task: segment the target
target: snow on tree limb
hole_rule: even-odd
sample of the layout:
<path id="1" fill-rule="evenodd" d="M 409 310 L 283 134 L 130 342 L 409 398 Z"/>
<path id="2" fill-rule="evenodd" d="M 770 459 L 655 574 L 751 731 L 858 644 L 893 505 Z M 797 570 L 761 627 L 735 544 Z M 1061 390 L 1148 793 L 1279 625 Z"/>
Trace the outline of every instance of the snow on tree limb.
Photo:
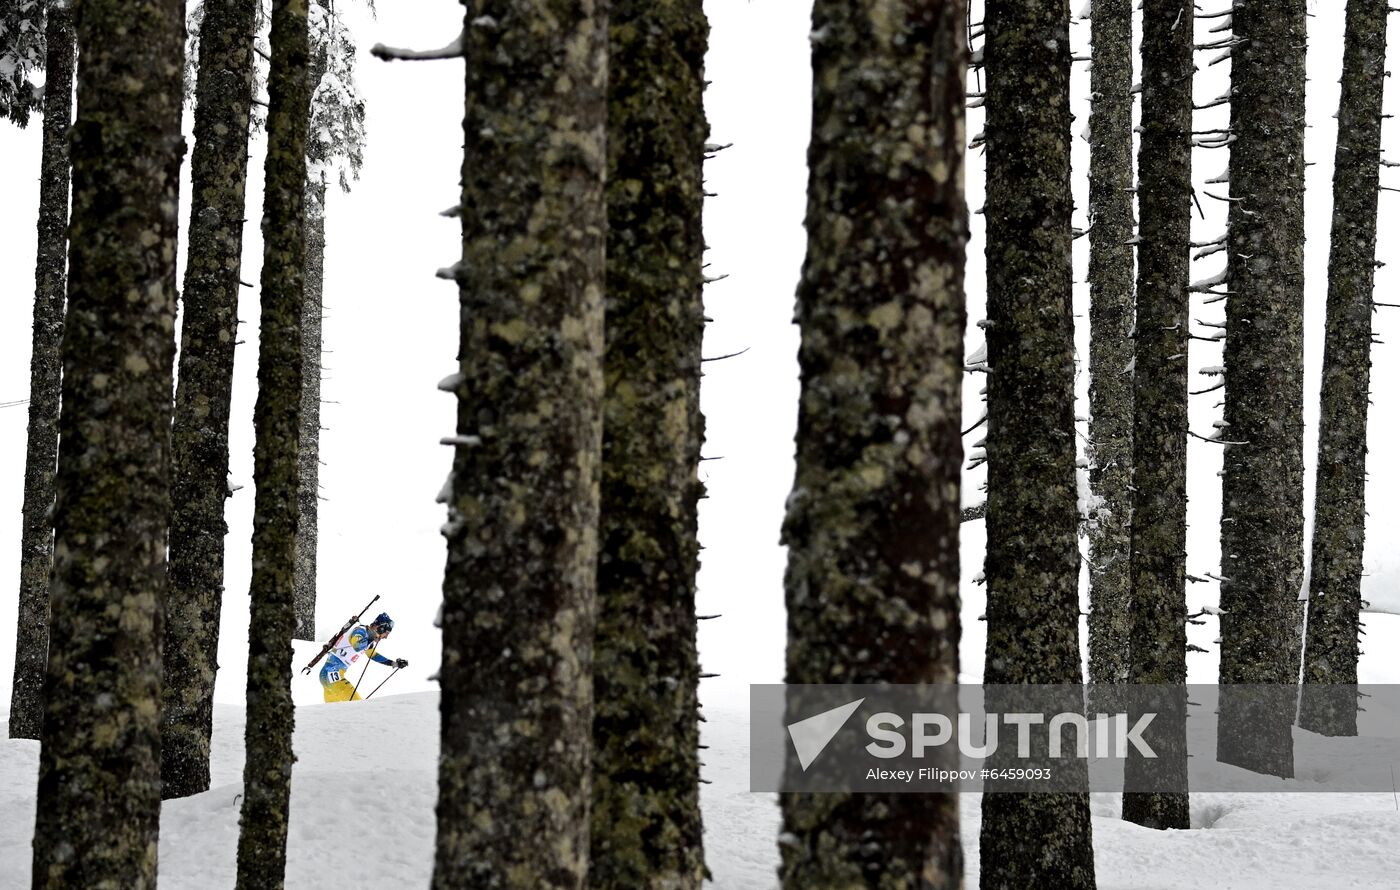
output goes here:
<path id="1" fill-rule="evenodd" d="M 372 47 L 370 51 L 373 56 L 384 61 L 403 60 L 407 61 L 464 58 L 463 41 L 460 33 L 451 43 L 441 48 L 430 50 L 414 50 L 377 44 Z"/>

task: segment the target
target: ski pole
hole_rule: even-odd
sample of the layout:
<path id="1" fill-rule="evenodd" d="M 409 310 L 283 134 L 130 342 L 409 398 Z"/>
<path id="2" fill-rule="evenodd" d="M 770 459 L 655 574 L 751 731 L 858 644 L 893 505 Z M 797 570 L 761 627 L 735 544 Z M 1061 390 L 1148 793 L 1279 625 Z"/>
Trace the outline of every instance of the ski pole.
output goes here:
<path id="1" fill-rule="evenodd" d="M 371 658 L 367 658 L 365 665 L 360 678 L 356 683 L 350 700 L 353 701 L 357 693 L 359 685 L 363 680 L 367 672 L 368 666 L 372 660 Z"/>
<path id="2" fill-rule="evenodd" d="M 362 615 L 379 599 L 380 595 L 376 594 L 373 598 L 365 607 L 330 638 L 319 653 L 302 669 L 302 673 L 310 675 L 312 668 L 333 648 L 336 641 L 357 623 Z"/>
<path id="3" fill-rule="evenodd" d="M 364 700 L 368 700 L 370 698 L 390 679 L 401 669 L 396 667 L 393 672 L 376 686 L 374 690 L 367 694 Z"/>

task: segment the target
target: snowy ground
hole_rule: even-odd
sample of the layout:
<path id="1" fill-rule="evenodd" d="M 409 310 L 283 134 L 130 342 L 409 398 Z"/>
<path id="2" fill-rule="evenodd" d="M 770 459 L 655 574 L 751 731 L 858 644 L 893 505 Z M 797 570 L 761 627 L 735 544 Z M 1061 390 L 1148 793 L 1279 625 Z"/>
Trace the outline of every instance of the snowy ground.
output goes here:
<path id="1" fill-rule="evenodd" d="M 1096 795 L 1093 803 L 1098 886 L 1103 890 L 1346 888 L 1394 888 L 1400 885 L 1400 812 L 1393 794 L 1193 794 L 1193 831 L 1156 833 L 1118 820 L 1116 795 Z M 432 865 L 438 720 L 436 693 L 415 693 L 346 706 L 303 704 L 298 709 L 287 887 L 293 890 L 323 886 L 327 875 L 342 873 L 346 855 L 372 848 L 379 882 L 405 887 L 427 887 Z M 748 793 L 747 716 L 742 710 L 706 708 L 707 778 L 703 799 L 708 861 L 719 889 L 766 890 L 774 885 L 778 812 L 774 795 Z M 242 764 L 243 713 L 239 707 L 216 705 L 212 790 L 165 805 L 160 850 L 160 885 L 168 890 L 233 887 Z M 3 739 L 0 752 L 0 886 L 28 887 L 38 743 Z M 963 795 L 963 820 L 969 887 L 976 887 L 980 798 Z M 365 806 L 358 812 L 344 810 L 348 787 L 364 795 Z"/>

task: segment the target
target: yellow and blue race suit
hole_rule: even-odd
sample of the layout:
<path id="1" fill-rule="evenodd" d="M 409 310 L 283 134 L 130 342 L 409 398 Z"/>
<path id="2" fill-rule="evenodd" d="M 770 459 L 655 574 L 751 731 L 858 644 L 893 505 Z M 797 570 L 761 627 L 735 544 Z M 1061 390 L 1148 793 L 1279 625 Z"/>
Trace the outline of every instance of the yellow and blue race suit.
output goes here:
<path id="1" fill-rule="evenodd" d="M 350 668 L 364 654 L 378 663 L 393 666 L 394 661 L 376 653 L 374 641 L 368 627 L 358 624 L 337 640 L 327 655 L 319 676 L 322 685 L 325 702 L 338 702 L 362 699 L 346 676 Z"/>

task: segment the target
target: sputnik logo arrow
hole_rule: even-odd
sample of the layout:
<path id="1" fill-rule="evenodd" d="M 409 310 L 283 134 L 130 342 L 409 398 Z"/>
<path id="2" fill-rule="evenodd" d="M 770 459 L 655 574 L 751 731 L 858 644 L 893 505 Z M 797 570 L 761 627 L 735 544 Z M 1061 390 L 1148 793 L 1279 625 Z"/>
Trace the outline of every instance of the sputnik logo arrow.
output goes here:
<path id="1" fill-rule="evenodd" d="M 798 757 L 801 768 L 805 772 L 809 766 L 821 753 L 831 740 L 863 702 L 863 698 L 788 725 L 787 729 Z"/>

